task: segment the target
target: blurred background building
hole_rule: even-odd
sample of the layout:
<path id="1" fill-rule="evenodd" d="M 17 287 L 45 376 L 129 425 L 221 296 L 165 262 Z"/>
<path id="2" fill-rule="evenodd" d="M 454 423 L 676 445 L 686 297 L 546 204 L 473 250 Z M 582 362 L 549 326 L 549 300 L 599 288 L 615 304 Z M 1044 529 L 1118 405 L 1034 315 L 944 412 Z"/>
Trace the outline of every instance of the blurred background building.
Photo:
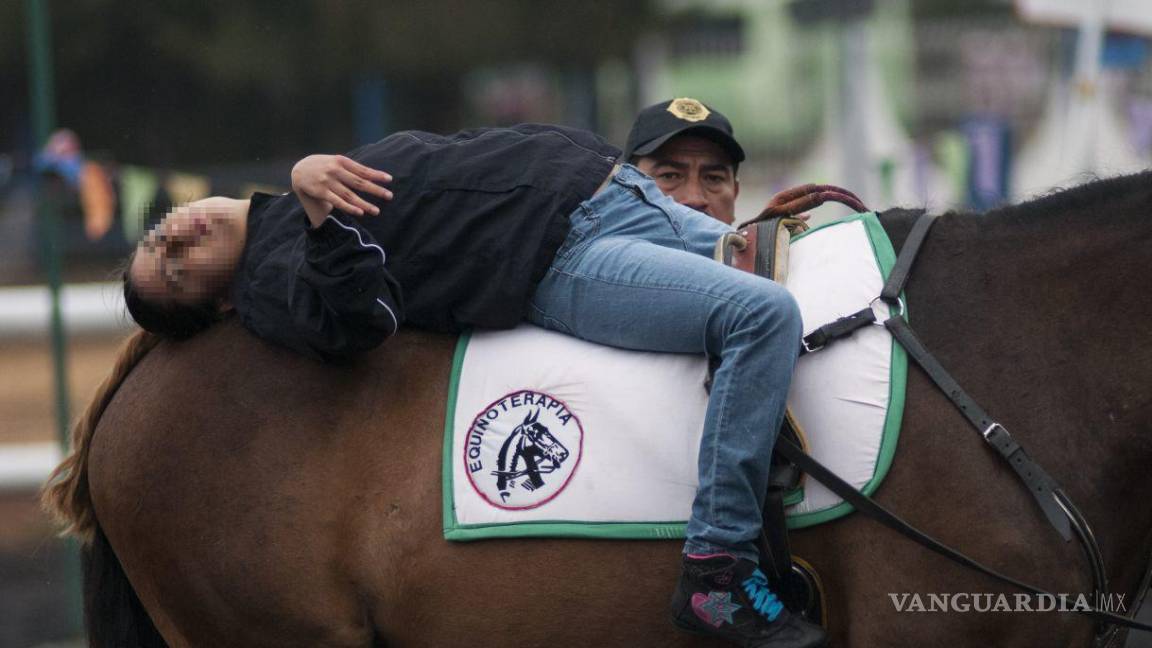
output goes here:
<path id="1" fill-rule="evenodd" d="M 621 142 L 638 107 L 672 96 L 697 96 L 728 114 L 751 157 L 742 172 L 741 216 L 755 212 L 772 192 L 792 183 L 829 180 L 851 188 L 877 208 L 895 205 L 983 209 L 1082 180 L 1082 173 L 1122 173 L 1147 166 L 1152 144 L 1152 68 L 1147 64 L 1152 5 L 1132 0 L 636 0 L 576 3 L 553 0 L 362 2 L 320 1 L 201 3 L 76 0 L 51 7 L 58 122 L 78 134 L 88 158 L 103 165 L 114 189 L 116 225 L 96 252 L 75 208 L 64 238 L 68 254 L 84 258 L 122 251 L 168 204 L 210 193 L 236 195 L 285 184 L 291 162 L 312 151 L 345 151 L 399 129 L 450 131 L 471 126 L 545 120 L 588 128 Z M 43 142 L 30 142 L 27 65 L 21 3 L 0 4 L 0 195 L 5 281 L 35 282 L 34 250 L 21 235 L 36 236 L 20 186 Z M 89 276 L 94 269 L 84 262 L 68 264 L 68 276 Z M 1077 14 L 1076 6 L 1095 7 L 1096 24 Z M 1081 64 L 1086 50 L 1095 51 L 1097 63 Z"/>
<path id="2" fill-rule="evenodd" d="M 76 636 L 69 606 L 67 555 L 33 505 L 32 492 L 58 456 L 47 329 L 46 256 L 38 204 L 50 203 L 60 216 L 69 399 L 76 414 L 109 365 L 117 341 L 126 329 L 111 280 L 136 238 L 172 204 L 209 195 L 245 196 L 255 190 L 287 190 L 290 165 L 309 152 L 343 152 L 402 128 L 437 131 L 529 121 L 556 122 L 595 130 L 621 145 L 638 108 L 672 97 L 695 96 L 729 115 L 750 159 L 742 167 L 738 219 L 754 215 L 774 192 L 798 182 L 832 182 L 852 189 L 874 208 L 905 206 L 981 211 L 1094 177 L 1145 169 L 1152 156 L 1151 2 L 1140 0 L 561 0 L 305 0 L 206 2 L 167 0 L 71 0 L 48 5 L 58 128 L 52 144 L 32 136 L 29 10 L 34 0 L 0 2 L 0 534 L 0 646 L 31 646 Z"/>

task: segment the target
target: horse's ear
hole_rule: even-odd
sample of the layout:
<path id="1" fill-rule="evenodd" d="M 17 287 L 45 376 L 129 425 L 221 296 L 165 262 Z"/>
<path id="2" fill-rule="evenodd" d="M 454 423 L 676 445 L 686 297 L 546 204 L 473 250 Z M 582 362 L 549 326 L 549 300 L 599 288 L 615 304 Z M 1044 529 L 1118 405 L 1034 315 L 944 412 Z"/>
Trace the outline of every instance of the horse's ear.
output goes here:
<path id="1" fill-rule="evenodd" d="M 530 420 L 526 421 L 528 422 L 535 423 L 538 419 L 540 411 L 541 410 L 537 409 L 530 415 Z"/>

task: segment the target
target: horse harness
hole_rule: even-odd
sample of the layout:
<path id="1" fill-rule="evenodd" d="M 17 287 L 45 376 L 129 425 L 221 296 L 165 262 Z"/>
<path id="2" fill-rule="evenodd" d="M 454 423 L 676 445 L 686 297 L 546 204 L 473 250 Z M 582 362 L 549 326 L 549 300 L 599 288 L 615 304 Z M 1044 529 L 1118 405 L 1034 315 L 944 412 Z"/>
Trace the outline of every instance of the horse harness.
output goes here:
<path id="1" fill-rule="evenodd" d="M 859 311 L 817 328 L 803 338 L 801 354 L 812 353 L 868 325 L 879 325 L 874 307 L 880 302 L 898 310 L 882 324 L 989 444 L 1003 457 L 1029 491 L 1052 526 L 1068 542 L 1074 532 L 1089 562 L 1096 602 L 1109 588 L 1103 559 L 1090 525 L 1057 482 L 1032 459 L 1002 424 L 993 419 L 960 386 L 918 338 L 907 323 L 902 292 L 920 248 L 937 216 L 924 213 L 917 219 L 879 296 Z M 946 558 L 1031 594 L 1053 596 L 1044 590 L 998 572 L 935 539 L 895 515 L 808 455 L 802 434 L 791 415 L 786 416 L 776 443 L 766 501 L 763 538 L 771 568 L 787 599 L 813 604 L 816 597 L 809 592 L 815 578 L 793 563 L 787 536 L 783 493 L 797 486 L 803 474 L 813 477 L 860 512 Z M 841 202 L 858 212 L 868 211 L 858 197 L 846 190 L 828 185 L 807 185 L 777 194 L 760 215 L 738 226 L 738 231 L 725 235 L 717 245 L 716 260 L 780 282 L 787 267 L 787 252 L 791 234 L 808 228 L 802 220 L 791 217 L 829 201 Z M 1152 560 L 1150 556 L 1128 617 L 1097 609 L 1072 609 L 1097 621 L 1093 647 L 1104 648 L 1113 645 L 1122 626 L 1152 632 L 1152 625 L 1133 621 L 1152 582 Z M 823 605 L 816 606 L 823 617 Z"/>

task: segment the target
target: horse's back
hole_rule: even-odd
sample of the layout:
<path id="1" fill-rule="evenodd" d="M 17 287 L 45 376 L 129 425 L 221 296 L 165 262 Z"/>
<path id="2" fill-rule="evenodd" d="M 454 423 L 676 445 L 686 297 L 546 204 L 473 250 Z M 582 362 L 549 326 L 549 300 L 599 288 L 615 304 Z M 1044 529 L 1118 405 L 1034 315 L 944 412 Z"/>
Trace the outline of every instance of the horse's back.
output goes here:
<path id="1" fill-rule="evenodd" d="M 322 365 L 255 340 L 236 324 L 228 322 L 186 343 L 160 345 L 132 371 L 104 414 L 93 441 L 89 476 L 97 515 L 128 576 L 163 634 L 197 645 L 363 645 L 371 639 L 370 613 L 364 599 L 364 562 L 375 564 L 374 577 L 386 582 L 397 563 L 366 555 L 382 550 L 362 541 L 381 524 L 403 510 L 436 509 L 438 493 L 398 488 L 407 481 L 430 482 L 418 473 L 437 470 L 425 459 L 435 450 L 421 446 L 438 443 L 452 338 L 405 333 L 384 348 L 350 365 Z"/>
<path id="2" fill-rule="evenodd" d="M 442 538 L 440 456 L 454 338 L 406 332 L 354 364 L 323 365 L 258 342 L 235 324 L 225 324 L 187 343 L 161 345 L 139 362 L 106 411 L 93 441 L 90 469 L 96 514 L 144 605 L 164 635 L 176 645 L 217 646 L 366 645 L 374 641 L 407 646 L 488 646 L 514 636 L 519 645 L 688 646 L 715 645 L 676 631 L 664 612 L 678 572 L 680 543 L 665 541 L 510 540 L 451 544 Z"/>

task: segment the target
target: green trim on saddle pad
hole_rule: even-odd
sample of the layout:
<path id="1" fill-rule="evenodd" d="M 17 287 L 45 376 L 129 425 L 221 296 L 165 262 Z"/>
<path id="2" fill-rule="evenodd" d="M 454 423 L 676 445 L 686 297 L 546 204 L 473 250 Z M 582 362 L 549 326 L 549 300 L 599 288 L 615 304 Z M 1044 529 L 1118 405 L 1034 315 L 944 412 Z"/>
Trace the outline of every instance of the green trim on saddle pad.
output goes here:
<path id="1" fill-rule="evenodd" d="M 783 504 L 787 507 L 803 502 L 804 496 L 803 486 L 800 486 L 785 493 L 783 500 Z"/>
<path id="2" fill-rule="evenodd" d="M 449 540 L 464 540 L 477 538 L 457 537 L 453 535 L 462 531 L 456 520 L 453 493 L 453 461 L 454 423 L 460 374 L 462 369 L 466 349 L 471 336 L 468 331 L 458 337 L 452 364 L 446 407 L 444 441 L 442 455 L 442 519 L 445 538 Z"/>
<path id="3" fill-rule="evenodd" d="M 465 333 L 458 338 L 453 360 L 446 408 L 442 466 L 442 519 L 445 540 L 466 541 L 495 538 L 528 537 L 554 537 L 620 539 L 684 539 L 686 522 L 576 522 L 560 520 L 511 523 L 460 524 L 455 515 L 453 472 L 454 422 L 460 377 L 471 334 Z M 897 444 L 904 406 L 907 371 L 907 358 L 903 349 L 893 339 L 890 376 L 889 404 L 873 478 L 860 489 L 869 496 L 876 490 L 890 469 Z M 883 276 L 887 277 L 895 263 L 895 252 L 875 213 L 858 214 L 811 229 L 793 238 L 797 240 L 827 227 L 859 220 L 863 223 Z M 843 517 L 854 510 L 850 504 L 842 502 L 827 509 L 788 515 L 788 528 L 804 528 Z M 791 506 L 803 500 L 803 488 L 797 488 L 787 493 L 784 500 L 786 505 Z"/>
<path id="4" fill-rule="evenodd" d="M 896 450 L 905 402 L 907 374 L 907 356 L 902 346 L 892 338 L 889 402 L 875 470 L 872 478 L 860 490 L 866 495 L 872 495 L 889 472 Z M 883 277 L 887 279 L 896 262 L 896 253 L 875 212 L 864 212 L 813 228 L 793 237 L 793 241 L 830 226 L 857 221 L 863 222 Z M 787 524 L 790 529 L 798 529 L 816 525 L 843 517 L 855 510 L 851 504 L 842 501 L 835 506 L 817 511 L 787 514 Z M 785 498 L 785 504 L 790 506 L 803 500 L 802 487 L 789 492 Z M 910 318 L 905 306 L 905 318 Z"/>

